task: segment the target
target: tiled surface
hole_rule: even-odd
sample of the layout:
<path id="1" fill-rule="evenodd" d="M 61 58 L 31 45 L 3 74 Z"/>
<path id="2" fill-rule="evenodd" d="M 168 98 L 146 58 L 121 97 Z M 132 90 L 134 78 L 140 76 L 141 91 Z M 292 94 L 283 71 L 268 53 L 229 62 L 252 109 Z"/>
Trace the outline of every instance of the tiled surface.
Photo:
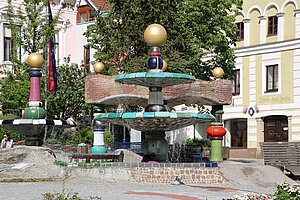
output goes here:
<path id="1" fill-rule="evenodd" d="M 116 76 L 115 81 L 119 83 L 134 85 L 137 85 L 149 87 L 163 87 L 181 84 L 185 84 L 192 83 L 196 80 L 195 77 L 185 74 L 180 73 L 160 72 L 137 72 L 139 73 L 123 74 Z"/>
<path id="2" fill-rule="evenodd" d="M 128 126 L 134 129 L 142 131 L 166 131 L 173 130 L 188 126 L 197 123 L 214 121 L 215 117 L 210 114 L 187 113 L 165 112 L 127 112 L 125 113 L 119 113 L 115 115 L 112 113 L 103 113 L 96 116 L 95 115 L 95 119 L 98 119 L 102 121 L 105 121 L 124 126 Z"/>

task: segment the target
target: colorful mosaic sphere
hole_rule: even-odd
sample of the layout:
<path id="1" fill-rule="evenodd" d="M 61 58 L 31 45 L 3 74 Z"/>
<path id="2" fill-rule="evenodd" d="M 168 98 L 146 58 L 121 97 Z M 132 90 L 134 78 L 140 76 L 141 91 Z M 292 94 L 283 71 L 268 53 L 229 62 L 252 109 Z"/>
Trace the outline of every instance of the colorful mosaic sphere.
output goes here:
<path id="1" fill-rule="evenodd" d="M 159 56 L 151 56 L 148 60 L 148 68 L 151 69 L 162 69 L 163 63 L 163 61 L 161 57 Z"/>
<path id="2" fill-rule="evenodd" d="M 163 62 L 162 71 L 166 72 L 165 71 L 167 70 L 168 66 L 166 61 L 164 59 Z"/>
<path id="3" fill-rule="evenodd" d="M 224 127 L 220 126 L 210 126 L 207 130 L 208 135 L 215 138 L 221 138 L 226 135 L 226 129 Z"/>
<path id="4" fill-rule="evenodd" d="M 41 54 L 37 53 L 32 53 L 28 56 L 27 61 L 27 62 L 31 69 L 35 69 L 37 70 L 41 69 L 42 65 L 43 67 L 44 61 L 43 56 Z"/>
<path id="5" fill-rule="evenodd" d="M 224 72 L 222 68 L 220 67 L 216 67 L 214 68 L 212 73 L 214 77 L 219 78 L 221 78 L 224 74 Z"/>
<path id="6" fill-rule="evenodd" d="M 152 24 L 148 26 L 144 32 L 144 39 L 148 45 L 153 46 L 161 46 L 164 44 L 165 44 L 167 37 L 167 33 L 164 27 L 159 24 Z"/>
<path id="7" fill-rule="evenodd" d="M 102 73 L 104 71 L 105 67 L 105 65 L 101 62 L 96 62 L 94 65 L 94 71 L 97 73 Z"/>

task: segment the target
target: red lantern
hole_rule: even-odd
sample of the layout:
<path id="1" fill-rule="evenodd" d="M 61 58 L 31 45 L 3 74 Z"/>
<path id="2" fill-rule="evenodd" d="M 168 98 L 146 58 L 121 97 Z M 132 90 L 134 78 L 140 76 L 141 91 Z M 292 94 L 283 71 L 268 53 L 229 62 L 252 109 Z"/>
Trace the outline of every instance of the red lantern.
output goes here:
<path id="1" fill-rule="evenodd" d="M 226 129 L 224 127 L 220 126 L 210 126 L 207 130 L 208 135 L 209 135 L 211 140 L 222 140 L 223 138 L 224 135 L 225 137 L 226 133 Z"/>

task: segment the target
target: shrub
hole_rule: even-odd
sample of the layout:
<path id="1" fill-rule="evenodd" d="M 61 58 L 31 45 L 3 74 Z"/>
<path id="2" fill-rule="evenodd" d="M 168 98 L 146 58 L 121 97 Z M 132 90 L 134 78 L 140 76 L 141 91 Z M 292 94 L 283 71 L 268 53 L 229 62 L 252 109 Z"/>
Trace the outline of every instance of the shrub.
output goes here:
<path id="1" fill-rule="evenodd" d="M 275 193 L 275 199 L 278 200 L 288 200 L 286 199 L 293 200 L 300 200 L 300 184 L 293 184 L 291 185 L 287 183 L 284 183 L 277 186 L 277 189 Z"/>
<path id="2" fill-rule="evenodd" d="M 194 139 L 188 138 L 185 143 L 186 145 L 199 146 L 206 147 L 210 147 L 211 145 L 211 141 L 209 140 L 196 138 Z"/>

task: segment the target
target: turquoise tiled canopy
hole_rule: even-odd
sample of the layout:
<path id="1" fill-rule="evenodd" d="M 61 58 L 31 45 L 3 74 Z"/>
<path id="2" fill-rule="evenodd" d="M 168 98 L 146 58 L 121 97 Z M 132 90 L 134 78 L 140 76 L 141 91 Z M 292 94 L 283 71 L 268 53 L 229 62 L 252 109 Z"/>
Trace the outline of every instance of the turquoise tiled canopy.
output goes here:
<path id="1" fill-rule="evenodd" d="M 104 122 L 109 122 L 120 125 L 125 126 L 141 131 L 168 131 L 177 129 L 181 128 L 198 123 L 210 122 L 215 120 L 214 116 L 210 114 L 205 114 L 182 112 L 126 112 L 124 113 L 106 113 L 100 114 L 95 117 L 96 120 L 100 120 Z"/>
<path id="2" fill-rule="evenodd" d="M 186 74 L 180 73 L 160 72 L 137 72 L 139 73 L 124 74 L 118 75 L 115 79 L 116 82 L 126 84 L 137 85 L 149 87 L 164 87 L 174 85 L 182 84 L 186 84 L 194 82 L 196 80 L 194 76 L 191 76 Z"/>

